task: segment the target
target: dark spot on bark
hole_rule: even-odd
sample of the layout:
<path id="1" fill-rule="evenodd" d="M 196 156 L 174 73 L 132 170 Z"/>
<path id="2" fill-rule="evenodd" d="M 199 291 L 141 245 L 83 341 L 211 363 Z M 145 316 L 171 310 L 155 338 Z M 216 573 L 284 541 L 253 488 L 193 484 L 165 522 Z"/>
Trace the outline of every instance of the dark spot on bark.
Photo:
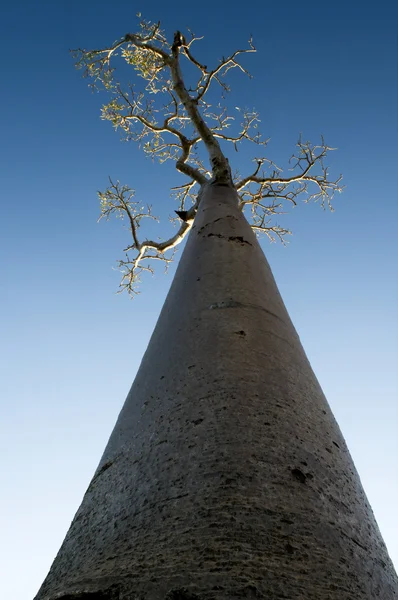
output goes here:
<path id="1" fill-rule="evenodd" d="M 180 588 L 178 589 L 172 590 L 167 593 L 165 597 L 165 600 L 201 600 L 200 596 L 199 596 L 194 593 L 190 592 L 185 588 Z"/>
<path id="2" fill-rule="evenodd" d="M 325 446 L 326 451 L 329 451 L 327 452 L 332 453 L 332 450 L 330 448 L 326 447 Z"/>
<path id="3" fill-rule="evenodd" d="M 242 337 L 245 337 L 246 336 L 246 332 L 242 330 L 234 332 L 236 334 Z"/>
<path id="4" fill-rule="evenodd" d="M 286 518 L 282 518 L 280 521 L 283 523 L 290 524 L 294 524 L 294 521 L 291 520 Z"/>
<path id="5" fill-rule="evenodd" d="M 337 448 L 341 449 L 340 448 L 339 444 L 334 441 L 332 442 Z"/>
<path id="6" fill-rule="evenodd" d="M 120 596 L 119 587 L 117 586 L 113 586 L 105 590 L 100 590 L 93 592 L 75 592 L 71 594 L 67 594 L 57 598 L 59 600 L 119 600 Z"/>
<path id="7" fill-rule="evenodd" d="M 217 302 L 210 305 L 208 309 L 216 309 L 233 308 L 237 308 L 243 306 L 242 304 L 233 300 L 227 300 L 225 301 Z"/>
<path id="8" fill-rule="evenodd" d="M 366 551 L 367 551 L 367 548 L 364 546 L 354 538 L 351 537 L 350 539 L 358 546 L 362 549 Z"/>
<path id="9" fill-rule="evenodd" d="M 89 491 L 90 490 L 92 486 L 98 478 L 101 475 L 109 468 L 111 467 L 114 461 L 112 460 L 105 462 L 104 464 L 94 476 L 88 487 L 87 491 Z"/>
<path id="10" fill-rule="evenodd" d="M 306 480 L 306 476 L 300 469 L 296 468 L 295 468 L 291 470 L 292 475 L 300 482 L 304 484 L 305 484 Z"/>
<path id="11" fill-rule="evenodd" d="M 96 476 L 98 476 L 107 470 L 113 463 L 113 461 L 107 461 L 100 469 L 97 474 Z"/>
<path id="12" fill-rule="evenodd" d="M 231 236 L 227 239 L 230 241 L 237 242 L 243 245 L 246 244 L 251 246 L 252 244 L 246 240 L 244 240 L 243 236 Z"/>
<path id="13" fill-rule="evenodd" d="M 310 473 L 307 473 L 305 474 L 308 479 L 312 480 L 314 476 Z"/>
<path id="14" fill-rule="evenodd" d="M 253 584 L 247 584 L 242 590 L 238 590 L 237 593 L 245 598 L 256 597 L 263 597 L 263 596 L 256 586 Z"/>
<path id="15" fill-rule="evenodd" d="M 203 422 L 203 418 L 198 418 L 200 419 L 193 420 L 192 422 L 194 425 L 198 425 Z"/>
<path id="16" fill-rule="evenodd" d="M 165 376 L 161 376 L 160 378 L 161 380 L 165 378 Z"/>
<path id="17" fill-rule="evenodd" d="M 301 461 L 301 464 L 305 466 L 307 466 L 307 462 L 303 461 Z"/>
<path id="18" fill-rule="evenodd" d="M 188 368 L 189 369 L 193 368 L 197 365 L 194 364 L 193 365 L 189 365 Z"/>
<path id="19" fill-rule="evenodd" d="M 264 422 L 263 425 L 266 426 L 270 426 L 270 422 Z"/>
<path id="20" fill-rule="evenodd" d="M 288 544 L 285 545 L 285 550 L 286 548 L 287 553 L 292 554 L 294 553 L 295 549 L 292 545 L 288 543 Z"/>
<path id="21" fill-rule="evenodd" d="M 201 279 L 199 276 L 196 281 L 200 281 Z"/>
<path id="22" fill-rule="evenodd" d="M 223 239 L 221 238 L 225 237 L 220 234 L 209 233 L 207 236 L 208 237 L 217 237 L 221 239 Z"/>
<path id="23" fill-rule="evenodd" d="M 177 215 L 182 221 L 186 222 L 188 218 L 188 211 L 174 211 Z"/>

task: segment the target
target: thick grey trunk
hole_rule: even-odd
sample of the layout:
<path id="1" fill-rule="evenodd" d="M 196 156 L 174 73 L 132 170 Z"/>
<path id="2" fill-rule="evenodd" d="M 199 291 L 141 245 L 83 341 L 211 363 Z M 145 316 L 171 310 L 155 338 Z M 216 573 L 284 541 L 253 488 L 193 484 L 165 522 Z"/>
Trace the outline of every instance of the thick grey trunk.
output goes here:
<path id="1" fill-rule="evenodd" d="M 397 597 L 397 579 L 343 438 L 306 357 L 257 240 L 237 206 L 236 191 L 224 186 L 207 186 L 171 288 L 138 373 L 97 470 L 56 559 L 36 599 L 124 599 L 163 600 L 263 598 L 267 600 L 391 600 Z"/>

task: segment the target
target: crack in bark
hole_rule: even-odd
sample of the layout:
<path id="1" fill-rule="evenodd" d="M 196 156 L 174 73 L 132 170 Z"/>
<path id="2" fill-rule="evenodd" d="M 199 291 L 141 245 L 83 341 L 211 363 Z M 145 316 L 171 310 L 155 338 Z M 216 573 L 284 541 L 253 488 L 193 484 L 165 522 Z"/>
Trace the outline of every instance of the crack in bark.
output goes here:
<path id="1" fill-rule="evenodd" d="M 217 233 L 210 233 L 206 236 L 209 237 L 215 237 L 229 241 L 233 242 L 237 242 L 241 244 L 242 245 L 246 244 L 250 246 L 252 246 L 253 245 L 242 237 L 244 236 L 229 236 L 227 237 L 221 234 Z"/>
<path id="2" fill-rule="evenodd" d="M 253 245 L 242 237 L 244 236 L 231 236 L 227 239 L 230 241 L 236 241 L 242 244 L 242 245 L 246 244 L 250 246 L 252 246 Z"/>
<path id="3" fill-rule="evenodd" d="M 203 230 L 217 222 L 224 219 L 232 219 L 238 221 L 239 219 L 233 215 L 225 215 L 227 216 L 220 217 L 204 225 L 199 229 L 197 233 L 198 235 L 202 233 Z"/>

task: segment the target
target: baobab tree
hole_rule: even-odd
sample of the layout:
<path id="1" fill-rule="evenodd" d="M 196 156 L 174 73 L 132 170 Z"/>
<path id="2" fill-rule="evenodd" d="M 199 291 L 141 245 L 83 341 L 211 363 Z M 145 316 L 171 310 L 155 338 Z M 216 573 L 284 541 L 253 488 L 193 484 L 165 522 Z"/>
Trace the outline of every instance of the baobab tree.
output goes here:
<path id="1" fill-rule="evenodd" d="M 142 21 L 139 34 L 128 34 L 105 50 L 77 50 L 77 66 L 112 95 L 109 103 L 103 107 L 102 116 L 162 163 L 174 159 L 177 170 L 189 179 L 174 189 L 178 202 L 178 231 L 164 242 L 140 238 L 142 220 L 153 217 L 151 208 L 136 202 L 131 188 L 114 181 L 100 196 L 102 217 L 125 216 L 132 238 L 119 265 L 122 271 L 121 287 L 134 295 L 142 271 L 152 271 L 154 261 L 170 261 L 176 246 L 190 233 L 173 282 L 139 370 L 98 467 L 63 543 L 36 600 L 80 600 L 111 599 L 180 600 L 257 598 L 303 600 L 389 600 L 397 597 L 396 575 L 343 438 L 303 350 L 255 234 L 262 233 L 282 239 L 288 232 L 274 221 L 288 202 L 317 201 L 328 207 L 341 181 L 330 178 L 325 161 L 331 148 L 322 140 L 318 146 L 299 139 L 288 176 L 266 157 L 256 158 L 253 170 L 246 177 L 231 169 L 226 148 L 252 142 L 263 149 L 267 144 L 257 132 L 258 116 L 254 111 L 242 111 L 242 123 L 238 127 L 222 104 L 214 105 L 213 86 L 227 92 L 224 76 L 233 68 L 246 72 L 240 61 L 243 54 L 255 51 L 251 41 L 247 50 L 238 50 L 211 69 L 201 63 L 191 50 L 198 38 L 177 33 L 169 44 L 158 25 Z M 133 68 L 144 89 L 124 84 L 113 66 L 119 58 Z"/>

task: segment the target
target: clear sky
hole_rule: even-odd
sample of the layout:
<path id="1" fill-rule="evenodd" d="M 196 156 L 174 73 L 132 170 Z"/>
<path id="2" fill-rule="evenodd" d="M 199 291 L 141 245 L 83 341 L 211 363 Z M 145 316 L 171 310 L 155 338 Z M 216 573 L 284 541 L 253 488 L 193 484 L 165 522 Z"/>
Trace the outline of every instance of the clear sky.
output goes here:
<path id="1" fill-rule="evenodd" d="M 169 198 L 169 187 L 183 181 L 171 171 L 144 159 L 132 144 L 121 143 L 109 124 L 99 119 L 99 107 L 107 98 L 91 94 L 69 55 L 68 48 L 105 46 L 136 27 L 138 10 L 148 19 L 161 21 L 168 34 L 187 27 L 204 36 L 203 55 L 210 62 L 244 45 L 252 33 L 258 52 L 246 61 L 255 79 L 234 78 L 233 105 L 254 106 L 260 111 L 264 135 L 272 138 L 268 155 L 276 161 L 291 156 L 299 133 L 316 142 L 322 132 L 328 144 L 340 148 L 330 159 L 332 174 L 344 173 L 345 192 L 336 199 L 334 214 L 303 204 L 281 222 L 295 230 L 287 247 L 262 241 L 288 309 L 310 360 L 343 431 L 394 563 L 398 565 L 398 456 L 397 361 L 398 357 L 397 292 L 397 10 L 390 1 L 367 4 L 356 2 L 310 3 L 253 1 L 233 10 L 209 0 L 194 3 L 176 3 L 87 0 L 22 2 L 6 3 L 1 10 L 2 80 L 1 136 L 2 140 L 0 249 L 1 255 L 0 369 L 2 485 L 0 500 L 0 560 L 3 598 L 26 600 L 33 597 L 46 574 L 90 480 L 137 369 L 172 279 L 160 271 L 142 286 L 142 293 L 135 301 L 115 293 L 120 277 L 113 268 L 127 239 L 120 222 L 96 224 L 99 210 L 95 191 L 106 187 L 108 174 L 135 188 L 139 197 L 152 203 L 156 212 L 166 216 L 158 235 L 172 231 L 166 215 L 176 207 Z M 236 167 L 241 155 L 234 153 L 231 159 Z"/>

